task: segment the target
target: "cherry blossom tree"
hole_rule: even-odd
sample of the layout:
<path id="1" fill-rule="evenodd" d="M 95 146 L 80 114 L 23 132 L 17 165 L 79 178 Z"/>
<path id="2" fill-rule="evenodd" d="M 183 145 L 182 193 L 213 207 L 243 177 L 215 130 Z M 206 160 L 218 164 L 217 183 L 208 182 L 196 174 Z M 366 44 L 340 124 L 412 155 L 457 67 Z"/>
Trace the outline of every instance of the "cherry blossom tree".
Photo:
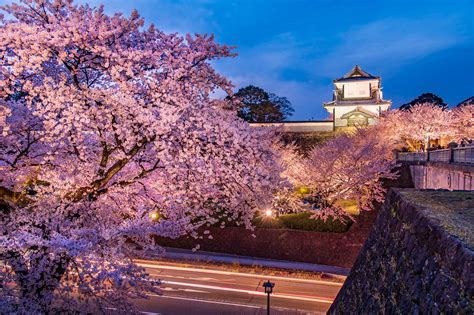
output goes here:
<path id="1" fill-rule="evenodd" d="M 355 200 L 360 210 L 369 210 L 373 208 L 375 202 L 382 202 L 386 192 L 382 185 L 382 178 L 394 179 L 397 175 L 392 171 L 396 165 L 393 156 L 393 145 L 380 136 L 383 128 L 380 126 L 359 129 L 353 134 L 344 133 L 328 141 L 323 145 L 312 149 L 306 157 L 299 156 L 292 147 L 286 154 L 287 168 L 284 173 L 295 187 L 303 187 L 303 191 L 289 191 L 285 194 L 277 195 L 276 203 L 278 208 L 290 209 L 286 211 L 311 211 L 315 213 L 314 217 L 341 219 L 348 217 L 348 213 L 341 207 L 339 202 L 343 200 Z M 309 203 L 302 203 L 303 199 L 313 200 Z"/>
<path id="2" fill-rule="evenodd" d="M 440 139 L 444 137 L 448 138 L 454 136 L 455 132 L 455 126 L 453 112 L 442 108 L 437 105 L 428 103 L 414 105 L 407 110 L 393 110 L 382 114 L 379 124 L 384 126 L 386 140 L 394 143 L 398 143 L 402 142 L 409 146 L 412 150 L 417 150 L 421 148 L 427 149 L 429 145 L 430 140 Z"/>
<path id="3" fill-rule="evenodd" d="M 156 291 L 155 283 L 148 281 L 146 273 L 132 262 L 132 258 L 159 249 L 152 235 L 175 237 L 188 233 L 196 237 L 201 228 L 217 224 L 223 227 L 231 221 L 251 229 L 255 210 L 272 202 L 272 193 L 283 184 L 277 153 L 273 150 L 269 131 L 253 130 L 236 116 L 232 104 L 211 99 L 210 95 L 218 88 L 231 93 L 232 85 L 211 67 L 210 60 L 233 56 L 231 48 L 216 44 L 212 36 L 165 34 L 152 26 L 143 30 L 143 21 L 135 11 L 127 18 L 120 14 L 106 16 L 104 9 L 74 4 L 69 0 L 25 0 L 20 4 L 11 4 L 2 8 L 12 19 L 0 18 L 0 202 L 2 224 L 0 229 L 1 285 L 1 313 L 40 313 L 76 310 L 95 312 L 112 306 L 120 311 L 128 311 L 134 306 L 128 299 L 145 297 L 147 292 Z"/>
<path id="4" fill-rule="evenodd" d="M 331 217 L 340 219 L 348 215 L 340 205 L 339 201 L 348 199 L 356 200 L 361 210 L 368 210 L 373 207 L 374 202 L 382 202 L 385 194 L 381 181 L 383 178 L 392 179 L 397 176 L 393 171 L 396 165 L 394 159 L 394 151 L 408 145 L 414 150 L 422 147 L 427 148 L 430 139 L 458 140 L 474 138 L 474 106 L 466 105 L 452 110 L 444 109 L 435 104 L 415 104 L 407 110 L 394 110 L 383 113 L 377 125 L 358 130 L 353 134 L 342 134 L 311 150 L 307 156 L 300 155 L 294 146 L 290 146 L 283 151 L 285 169 L 284 174 L 294 186 L 302 190 L 287 188 L 277 193 L 274 206 L 280 213 L 304 211 L 313 211 L 317 206 L 316 217 Z M 304 201 L 313 200 L 309 203 Z"/>
<path id="5" fill-rule="evenodd" d="M 453 109 L 454 122 L 454 126 L 456 134 L 456 140 L 459 141 L 463 139 L 468 140 L 474 140 L 474 105 L 463 105 Z"/>

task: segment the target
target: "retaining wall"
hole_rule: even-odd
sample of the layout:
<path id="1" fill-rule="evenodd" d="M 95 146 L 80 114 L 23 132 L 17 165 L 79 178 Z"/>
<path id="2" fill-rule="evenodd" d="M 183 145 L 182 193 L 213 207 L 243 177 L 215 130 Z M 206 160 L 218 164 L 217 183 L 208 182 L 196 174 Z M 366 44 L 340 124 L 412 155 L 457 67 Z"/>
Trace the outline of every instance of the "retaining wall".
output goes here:
<path id="1" fill-rule="evenodd" d="M 198 240 L 185 236 L 178 239 L 173 239 L 161 237 L 157 238 L 157 243 L 163 246 L 170 247 L 191 249 L 199 244 L 201 250 L 214 252 L 257 257 L 327 265 L 349 268 L 353 265 L 361 248 L 368 235 L 377 214 L 375 211 L 361 213 L 356 222 L 352 224 L 348 231 L 344 233 L 318 232 L 284 229 L 276 229 L 258 228 L 253 233 L 256 237 L 252 237 L 252 232 L 241 227 L 227 227 L 223 229 L 216 227 L 209 228 L 212 239 L 203 238 Z"/>
<path id="2" fill-rule="evenodd" d="M 424 189 L 438 189 L 461 190 L 474 190 L 474 165 L 452 164 L 430 162 L 425 165 L 409 165 L 415 187 L 415 188 Z"/>
<path id="3" fill-rule="evenodd" d="M 346 281 L 330 309 L 329 314 L 472 314 L 474 309 L 474 192 L 427 191 L 392 189 L 389 193 L 385 203 Z"/>

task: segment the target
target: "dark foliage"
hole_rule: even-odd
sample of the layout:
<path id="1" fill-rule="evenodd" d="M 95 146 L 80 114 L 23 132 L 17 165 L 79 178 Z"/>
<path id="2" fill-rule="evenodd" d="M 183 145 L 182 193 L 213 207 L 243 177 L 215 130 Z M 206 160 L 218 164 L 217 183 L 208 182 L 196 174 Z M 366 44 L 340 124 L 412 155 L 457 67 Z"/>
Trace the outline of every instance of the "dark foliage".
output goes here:
<path id="1" fill-rule="evenodd" d="M 237 93 L 234 96 L 240 100 L 241 106 L 238 111 L 238 116 L 249 122 L 274 122 L 283 121 L 293 114 L 294 111 L 289 100 L 285 97 L 281 97 L 265 91 L 261 88 L 250 85 L 244 88 L 239 89 Z"/>
<path id="2" fill-rule="evenodd" d="M 423 93 L 411 101 L 400 106 L 401 111 L 402 110 L 408 110 L 413 106 L 417 104 L 428 103 L 430 103 L 438 106 L 442 108 L 446 108 L 448 107 L 444 100 L 438 96 L 432 93 Z"/>

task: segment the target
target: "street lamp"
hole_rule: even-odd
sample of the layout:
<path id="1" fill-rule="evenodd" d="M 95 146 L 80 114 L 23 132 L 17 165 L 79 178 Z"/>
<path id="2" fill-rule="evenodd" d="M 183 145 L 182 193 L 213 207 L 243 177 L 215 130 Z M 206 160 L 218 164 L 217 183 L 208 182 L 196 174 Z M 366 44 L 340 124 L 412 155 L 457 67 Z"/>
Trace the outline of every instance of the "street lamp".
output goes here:
<path id="1" fill-rule="evenodd" d="M 263 285 L 265 292 L 267 295 L 267 315 L 271 314 L 270 313 L 270 294 L 272 294 L 273 288 L 275 285 L 275 283 L 273 283 L 268 280 L 268 281 L 263 283 Z"/>

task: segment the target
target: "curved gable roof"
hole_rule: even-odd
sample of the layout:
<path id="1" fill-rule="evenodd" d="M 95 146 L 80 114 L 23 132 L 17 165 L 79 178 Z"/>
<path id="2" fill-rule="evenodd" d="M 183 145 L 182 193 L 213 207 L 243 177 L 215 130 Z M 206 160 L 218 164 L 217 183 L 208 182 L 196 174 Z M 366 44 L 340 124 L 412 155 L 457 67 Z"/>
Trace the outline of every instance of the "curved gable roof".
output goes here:
<path id="1" fill-rule="evenodd" d="M 346 119 L 355 114 L 360 114 L 365 117 L 370 118 L 372 118 L 376 116 L 377 115 L 372 112 L 368 111 L 361 107 L 357 107 L 357 108 L 349 112 L 348 112 L 341 116 L 342 119 Z"/>
<path id="2" fill-rule="evenodd" d="M 356 80 L 377 79 L 379 79 L 379 77 L 375 76 L 374 76 L 365 71 L 361 69 L 359 65 L 356 65 L 351 71 L 342 77 L 334 80 L 334 82 L 339 82 L 343 81 Z"/>

